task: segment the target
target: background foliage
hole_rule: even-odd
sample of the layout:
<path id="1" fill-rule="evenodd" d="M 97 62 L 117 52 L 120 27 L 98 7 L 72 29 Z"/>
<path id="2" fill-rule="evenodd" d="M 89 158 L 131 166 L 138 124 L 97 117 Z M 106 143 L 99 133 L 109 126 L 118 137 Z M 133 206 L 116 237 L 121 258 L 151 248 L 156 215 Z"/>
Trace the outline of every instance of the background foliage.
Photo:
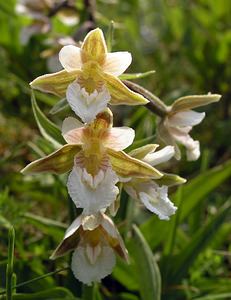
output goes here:
<path id="1" fill-rule="evenodd" d="M 13 299 L 95 299 L 142 300 L 165 299 L 170 300 L 193 299 L 201 300 L 231 299 L 231 260 L 230 217 L 231 205 L 229 179 L 231 175 L 230 144 L 231 122 L 230 118 L 231 42 L 230 16 L 231 2 L 224 0 L 217 1 L 203 0 L 190 1 L 172 0 L 167 1 L 129 0 L 99 0 L 91 11 L 90 1 L 75 1 L 80 21 L 76 27 L 65 27 L 56 17 L 52 18 L 52 31 L 45 35 L 34 36 L 27 45 L 22 46 L 19 41 L 20 29 L 29 21 L 24 17 L 15 14 L 15 0 L 0 1 L 0 130 L 1 134 L 0 151 L 1 178 L 0 185 L 0 273 L 1 297 L 5 300 L 5 284 L 13 266 L 13 287 Z M 40 134 L 31 108 L 29 82 L 37 76 L 48 72 L 46 62 L 41 56 L 41 52 L 49 48 L 45 42 L 46 38 L 64 34 L 75 35 L 80 39 L 84 37 L 84 25 L 99 26 L 107 33 L 111 19 L 115 23 L 113 50 L 127 50 L 133 54 L 133 63 L 128 72 L 143 72 L 153 69 L 157 70 L 154 75 L 138 80 L 140 84 L 149 89 L 168 104 L 179 96 L 191 94 L 218 93 L 223 94 L 220 103 L 206 107 L 207 117 L 202 124 L 194 129 L 194 137 L 201 140 L 202 157 L 196 162 L 186 162 L 184 158 L 180 163 L 173 162 L 168 169 L 188 179 L 188 183 L 177 190 L 171 190 L 171 197 L 178 206 L 177 214 L 168 222 L 161 221 L 137 205 L 123 193 L 116 221 L 129 249 L 132 263 L 128 266 L 119 260 L 112 276 L 92 288 L 83 287 L 74 278 L 68 267 L 68 257 L 62 258 L 54 262 L 49 260 L 49 256 L 63 236 L 66 227 L 73 217 L 73 208 L 68 199 L 65 184 L 65 176 L 44 175 L 24 178 L 19 172 L 25 164 L 51 151 L 53 146 Z M 140 145 L 150 136 L 149 142 L 155 142 L 155 116 L 145 108 L 115 107 L 114 112 L 116 125 L 126 124 L 136 129 L 136 142 Z M 53 115 L 49 112 L 58 99 L 36 92 L 38 116 L 40 106 L 50 120 L 59 125 L 62 119 L 71 113 L 68 108 Z M 15 230 L 15 246 L 13 262 L 8 240 L 14 241 L 12 225 Z"/>

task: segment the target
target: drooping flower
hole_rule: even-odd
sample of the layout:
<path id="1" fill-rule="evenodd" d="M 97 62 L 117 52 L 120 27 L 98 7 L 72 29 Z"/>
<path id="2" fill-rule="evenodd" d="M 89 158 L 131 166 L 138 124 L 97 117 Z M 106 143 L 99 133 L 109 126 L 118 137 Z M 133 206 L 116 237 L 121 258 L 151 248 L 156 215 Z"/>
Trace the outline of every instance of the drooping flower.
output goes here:
<path id="1" fill-rule="evenodd" d="M 37 78 L 31 82 L 31 87 L 42 91 L 52 93 L 61 97 L 66 97 L 72 109 L 83 121 L 88 123 L 94 119 L 97 114 L 105 109 L 108 103 L 115 105 L 127 104 L 128 105 L 141 105 L 149 102 L 141 95 L 130 90 L 117 78 L 127 69 L 131 62 L 132 58 L 130 52 L 120 52 L 108 53 L 103 33 L 98 27 L 97 29 L 90 31 L 83 41 L 81 48 L 72 45 L 64 46 L 59 53 L 59 58 L 64 70 L 56 73 L 44 75 Z"/>
<path id="2" fill-rule="evenodd" d="M 96 118 L 92 123 L 84 125 L 76 119 L 71 117 L 64 120 L 62 131 L 64 139 L 69 143 L 60 149 L 44 158 L 38 160 L 28 165 L 22 172 L 25 173 L 51 172 L 56 173 L 64 173 L 71 170 L 67 184 L 68 190 L 71 197 L 77 207 L 83 208 L 83 213 L 87 215 L 95 213 L 110 206 L 114 202 L 119 191 L 116 185 L 118 181 L 118 176 L 127 177 L 150 178 L 159 178 L 163 175 L 154 168 L 149 165 L 126 154 L 122 150 L 129 146 L 133 142 L 134 136 L 134 131 L 129 127 L 112 128 L 112 114 L 108 108 L 105 112 L 98 114 Z"/>
<path id="3" fill-rule="evenodd" d="M 200 144 L 198 140 L 193 140 L 189 134 L 193 127 L 194 126 L 199 124 L 203 120 L 205 116 L 204 112 L 200 113 L 192 110 L 194 108 L 206 105 L 220 100 L 221 96 L 216 94 L 209 94 L 207 95 L 198 95 L 182 97 L 175 101 L 171 107 L 169 107 L 167 115 L 163 118 L 159 120 L 158 127 L 158 134 L 159 138 L 169 145 L 173 145 L 175 149 L 175 158 L 179 160 L 181 157 L 181 153 L 178 144 L 182 144 L 186 149 L 187 160 L 192 161 L 197 160 L 200 156 Z"/>
<path id="4" fill-rule="evenodd" d="M 124 187 L 127 193 L 133 198 L 142 202 L 147 209 L 156 214 L 157 214 L 159 218 L 165 220 L 169 220 L 169 217 L 174 214 L 177 208 L 173 204 L 168 197 L 168 187 L 171 186 L 184 183 L 185 181 L 184 179 L 176 175 L 172 174 L 162 173 L 165 174 L 161 178 L 156 180 L 148 179 L 140 179 L 134 178 L 124 183 Z M 167 146 L 159 151 L 154 152 L 159 145 L 151 144 L 134 150 L 129 154 L 133 157 L 140 159 L 145 162 L 153 166 L 166 162 L 174 156 L 174 146 Z"/>
<path id="5" fill-rule="evenodd" d="M 24 27 L 21 32 L 20 37 L 22 44 L 26 44 L 32 35 L 41 33 L 43 34 L 48 32 L 51 28 L 50 14 L 53 8 L 59 8 L 55 10 L 55 11 L 61 21 L 66 25 L 75 25 L 78 21 L 78 17 L 76 13 L 74 2 L 71 0 L 66 1 L 65 5 L 61 5 L 63 1 L 61 0 L 17 0 L 16 11 L 19 14 L 27 16 L 32 19 L 31 25 Z"/>
<path id="6" fill-rule="evenodd" d="M 103 278 L 110 274 L 112 271 L 116 262 L 116 253 L 128 262 L 128 254 L 122 239 L 112 220 L 104 214 L 100 213 L 96 215 L 84 216 L 82 215 L 75 219 L 66 232 L 64 238 L 52 255 L 50 259 L 55 259 L 66 254 L 71 251 L 74 251 L 72 258 L 71 267 L 75 277 L 82 282 L 89 285 L 94 282 L 98 282 Z"/>

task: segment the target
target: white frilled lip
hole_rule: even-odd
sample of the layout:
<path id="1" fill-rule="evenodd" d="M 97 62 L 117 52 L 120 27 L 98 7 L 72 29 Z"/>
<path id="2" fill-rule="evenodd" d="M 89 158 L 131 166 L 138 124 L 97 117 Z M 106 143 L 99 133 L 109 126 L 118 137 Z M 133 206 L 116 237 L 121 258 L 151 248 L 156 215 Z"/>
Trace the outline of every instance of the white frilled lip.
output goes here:
<path id="1" fill-rule="evenodd" d="M 169 217 L 174 214 L 177 209 L 168 197 L 168 190 L 167 186 L 159 186 L 155 183 L 151 181 L 144 183 L 140 190 L 136 190 L 139 196 L 140 201 L 144 204 L 147 209 L 154 213 L 158 215 L 158 217 L 162 220 L 169 220 Z"/>
<path id="2" fill-rule="evenodd" d="M 75 114 L 81 118 L 83 122 L 88 123 L 95 119 L 96 115 L 101 112 L 105 110 L 111 98 L 111 97 L 107 89 L 106 89 L 104 85 L 99 93 L 96 89 L 93 93 L 89 94 L 86 92 L 85 88 L 82 88 L 76 81 L 68 85 L 66 94 L 67 98 L 67 100 L 71 108 L 75 113 Z"/>
<path id="3" fill-rule="evenodd" d="M 72 258 L 71 267 L 75 277 L 79 280 L 85 284 L 90 285 L 94 282 L 99 282 L 105 277 L 111 273 L 114 267 L 116 262 L 115 253 L 111 247 L 101 244 L 98 246 L 97 253 L 94 263 L 92 263 L 88 256 L 87 249 L 87 244 L 85 247 L 81 246 L 77 247 L 73 254 Z M 94 249 L 91 250 L 94 252 Z"/>
<path id="4" fill-rule="evenodd" d="M 132 61 L 132 57 L 130 53 L 125 51 L 123 52 L 106 53 L 105 61 L 101 66 L 103 72 L 108 73 L 115 76 L 118 76 L 122 74 L 128 68 Z M 83 63 L 81 57 L 81 48 L 77 47 L 73 45 L 67 45 L 62 48 L 59 53 L 59 58 L 60 62 L 65 70 L 69 72 L 77 70 L 81 70 Z"/>
<path id="5" fill-rule="evenodd" d="M 135 135 L 135 134 L 134 130 L 128 127 L 114 127 L 116 128 L 112 128 L 106 129 L 107 133 L 105 136 L 104 140 L 102 140 L 102 142 L 105 148 L 109 148 L 114 150 L 116 151 L 120 151 L 126 148 L 131 145 L 134 139 Z M 62 132 L 63 136 L 67 143 L 72 144 L 83 144 L 84 126 L 81 122 L 74 118 L 70 117 L 67 117 L 63 122 L 62 128 Z"/>

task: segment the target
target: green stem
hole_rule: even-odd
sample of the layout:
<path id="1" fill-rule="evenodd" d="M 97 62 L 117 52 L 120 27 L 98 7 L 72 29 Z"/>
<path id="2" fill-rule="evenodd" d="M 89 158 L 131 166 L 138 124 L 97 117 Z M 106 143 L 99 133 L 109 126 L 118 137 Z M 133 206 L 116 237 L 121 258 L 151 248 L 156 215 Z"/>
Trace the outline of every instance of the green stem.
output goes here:
<path id="1" fill-rule="evenodd" d="M 9 228 L 8 237 L 8 260 L 6 272 L 6 290 L 7 300 L 12 300 L 12 281 L 13 269 L 14 251 L 15 233 L 14 228 L 12 227 Z"/>
<path id="2" fill-rule="evenodd" d="M 52 272 L 50 272 L 35 278 L 18 284 L 16 286 L 12 286 L 12 289 L 18 288 L 29 284 L 32 283 L 33 283 L 39 280 L 46 278 L 46 277 L 54 275 L 62 271 L 70 269 L 68 268 L 70 267 L 67 267 L 63 268 L 56 270 Z M 13 298 L 8 298 L 7 289 L 5 290 L 0 292 L 0 295 L 2 295 L 6 293 L 7 295 L 7 300 L 11 299 Z"/>
<path id="3" fill-rule="evenodd" d="M 140 94 L 150 101 L 145 107 L 146 107 L 151 111 L 161 117 L 165 117 L 167 115 L 168 111 L 168 107 L 156 96 L 149 91 L 145 89 L 139 85 L 127 80 L 123 80 L 123 83 L 129 88 L 135 92 L 139 93 Z"/>

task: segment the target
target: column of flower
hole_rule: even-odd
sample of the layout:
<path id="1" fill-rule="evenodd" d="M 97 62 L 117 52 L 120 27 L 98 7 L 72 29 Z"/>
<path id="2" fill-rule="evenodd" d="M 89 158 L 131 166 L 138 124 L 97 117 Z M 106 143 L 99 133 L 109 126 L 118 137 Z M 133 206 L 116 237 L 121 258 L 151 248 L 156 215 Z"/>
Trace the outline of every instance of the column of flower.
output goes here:
<path id="1" fill-rule="evenodd" d="M 88 34 L 84 40 L 81 49 L 72 45 L 62 47 L 59 57 L 64 70 L 56 73 L 44 75 L 37 78 L 31 83 L 32 88 L 67 98 L 69 105 L 82 122 L 78 118 L 68 117 L 63 121 L 62 133 L 67 144 L 49 155 L 33 162 L 23 169 L 23 173 L 28 174 L 42 172 L 49 172 L 59 174 L 69 172 L 67 187 L 70 196 L 77 207 L 82 209 L 82 214 L 78 216 L 67 230 L 63 240 L 53 254 L 51 258 L 56 258 L 73 250 L 72 269 L 75 276 L 84 283 L 89 284 L 95 281 L 99 281 L 111 272 L 115 264 L 115 252 L 127 261 L 128 255 L 122 239 L 114 224 L 107 214 L 115 215 L 118 208 L 117 201 L 120 191 L 117 185 L 120 181 L 129 195 L 140 201 L 151 211 L 157 214 L 160 219 L 168 219 L 177 210 L 168 197 L 168 186 L 184 183 L 186 181 L 180 177 L 175 175 L 163 173 L 157 170 L 155 166 L 167 161 L 175 155 L 174 144 L 155 152 L 158 145 L 152 144 L 136 149 L 128 154 L 122 151 L 133 143 L 135 134 L 133 129 L 126 127 L 113 127 L 113 115 L 108 107 L 108 103 L 115 105 L 142 105 L 149 102 L 146 98 L 126 87 L 118 77 L 127 69 L 131 62 L 131 55 L 127 52 L 108 53 L 103 33 L 100 29 L 95 29 Z M 173 105 L 171 117 L 167 113 L 159 125 L 173 131 L 173 126 L 177 126 L 178 118 L 183 123 L 182 118 L 178 117 L 178 110 Z M 193 125 L 199 123 L 203 116 L 197 115 L 196 121 L 187 122 Z M 198 146 L 188 140 L 184 143 L 194 149 Z M 198 156 L 198 150 L 193 150 L 190 156 Z M 190 117 L 187 112 L 183 114 L 179 112 L 179 116 Z"/>

